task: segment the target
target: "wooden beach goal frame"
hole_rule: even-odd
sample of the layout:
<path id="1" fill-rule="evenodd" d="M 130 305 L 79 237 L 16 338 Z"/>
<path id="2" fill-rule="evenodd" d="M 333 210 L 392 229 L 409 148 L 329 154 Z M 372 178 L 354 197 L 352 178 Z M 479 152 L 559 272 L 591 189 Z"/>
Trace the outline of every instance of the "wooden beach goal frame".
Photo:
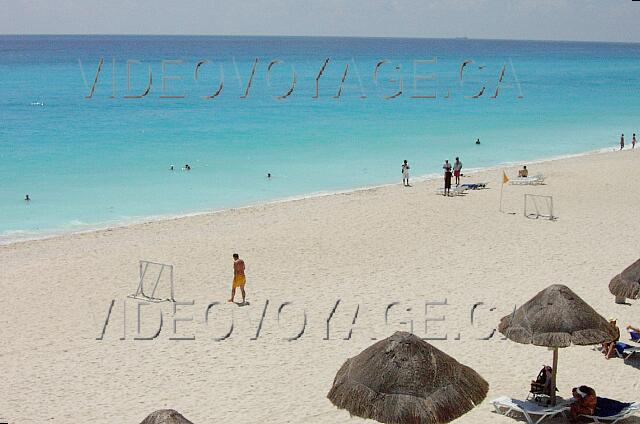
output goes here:
<path id="1" fill-rule="evenodd" d="M 152 302 L 163 302 L 167 301 L 171 302 L 175 302 L 174 289 L 174 269 L 173 265 L 150 261 L 140 260 L 139 263 L 139 282 L 135 293 L 127 297 Z M 161 279 L 164 271 L 168 269 L 169 275 L 169 282 L 170 298 L 161 298 L 155 297 Z M 154 283 L 153 284 L 153 288 L 150 294 L 145 293 L 145 277 L 149 269 L 149 265 L 159 266 L 160 268 Z"/>
<path id="2" fill-rule="evenodd" d="M 524 195 L 524 208 L 523 212 L 525 217 L 531 219 L 537 219 L 542 218 L 554 221 L 557 218 L 554 214 L 554 209 L 553 196 L 547 195 L 538 195 L 526 193 Z"/>

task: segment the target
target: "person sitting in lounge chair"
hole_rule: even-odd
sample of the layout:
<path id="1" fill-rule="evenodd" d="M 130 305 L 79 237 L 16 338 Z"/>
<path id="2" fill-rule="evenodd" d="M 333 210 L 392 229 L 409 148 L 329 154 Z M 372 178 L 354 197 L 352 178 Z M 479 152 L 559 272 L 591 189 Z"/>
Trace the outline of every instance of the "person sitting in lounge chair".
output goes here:
<path id="1" fill-rule="evenodd" d="M 572 389 L 572 392 L 574 400 L 570 408 L 570 416 L 572 421 L 576 421 L 578 415 L 587 415 L 592 416 L 595 412 L 597 401 L 596 391 L 590 387 L 583 385 Z"/>
<path id="2" fill-rule="evenodd" d="M 619 340 L 620 336 L 620 332 L 617 326 L 617 322 L 616 318 L 610 318 L 609 323 L 615 330 L 617 336 L 614 340 L 610 342 L 606 342 L 602 344 L 602 351 L 605 355 L 606 359 L 609 359 L 615 355 L 616 344 Z"/>
<path id="3" fill-rule="evenodd" d="M 523 166 L 523 169 L 518 171 L 518 177 L 524 178 L 528 177 L 528 171 L 526 166 Z"/>

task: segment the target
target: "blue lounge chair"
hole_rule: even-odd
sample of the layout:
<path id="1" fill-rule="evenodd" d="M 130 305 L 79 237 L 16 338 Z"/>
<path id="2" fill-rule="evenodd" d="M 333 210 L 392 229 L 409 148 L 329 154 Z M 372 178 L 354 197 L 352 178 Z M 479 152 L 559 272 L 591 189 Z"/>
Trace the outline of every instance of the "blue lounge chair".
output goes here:
<path id="1" fill-rule="evenodd" d="M 630 417 L 640 412 L 640 403 L 636 402 L 632 403 L 625 403 L 606 398 L 598 397 L 594 415 L 580 415 L 583 417 L 591 419 L 597 423 L 608 423 L 613 424 Z"/>
<path id="2" fill-rule="evenodd" d="M 630 358 L 632 355 L 637 353 L 640 354 L 640 346 L 631 345 L 623 342 L 616 342 L 615 349 L 617 356 L 625 360 Z"/>
<path id="3" fill-rule="evenodd" d="M 486 188 L 488 183 L 482 182 L 480 183 L 469 183 L 463 184 L 459 187 L 462 187 L 471 190 L 475 190 L 482 189 Z"/>

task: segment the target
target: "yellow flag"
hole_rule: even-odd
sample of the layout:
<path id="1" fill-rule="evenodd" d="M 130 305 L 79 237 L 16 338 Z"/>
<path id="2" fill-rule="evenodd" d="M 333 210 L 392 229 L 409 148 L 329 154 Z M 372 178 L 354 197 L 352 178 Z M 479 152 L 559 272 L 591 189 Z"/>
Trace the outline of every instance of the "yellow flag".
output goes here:
<path id="1" fill-rule="evenodd" d="M 509 179 L 504 170 L 503 171 L 503 184 L 504 184 L 508 183 Z"/>

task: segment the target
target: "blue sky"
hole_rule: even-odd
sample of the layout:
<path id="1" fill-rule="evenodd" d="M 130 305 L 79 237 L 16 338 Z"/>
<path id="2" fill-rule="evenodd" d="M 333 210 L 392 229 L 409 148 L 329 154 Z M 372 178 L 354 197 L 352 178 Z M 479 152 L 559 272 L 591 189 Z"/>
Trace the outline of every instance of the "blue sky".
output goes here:
<path id="1" fill-rule="evenodd" d="M 236 35 L 308 35 L 414 37 L 450 37 L 617 41 L 640 42 L 640 3 L 629 0 L 233 0 L 10 0 L 0 0 L 0 33 L 9 34 L 213 34 Z"/>

